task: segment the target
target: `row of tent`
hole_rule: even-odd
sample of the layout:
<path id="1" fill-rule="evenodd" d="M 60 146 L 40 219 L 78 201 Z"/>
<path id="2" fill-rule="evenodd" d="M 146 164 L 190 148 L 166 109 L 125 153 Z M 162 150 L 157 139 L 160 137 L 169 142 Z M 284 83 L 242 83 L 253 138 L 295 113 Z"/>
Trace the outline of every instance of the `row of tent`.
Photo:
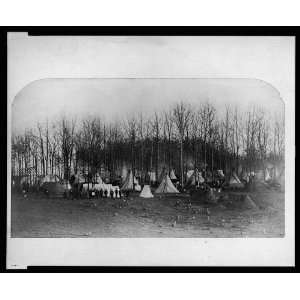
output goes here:
<path id="1" fill-rule="evenodd" d="M 164 178 L 163 179 L 160 184 L 155 191 L 155 193 L 159 194 L 163 193 L 174 194 L 180 193 L 179 192 L 172 182 L 168 174 L 165 174 Z M 144 185 L 143 189 L 140 194 L 139 196 L 145 198 L 152 198 L 153 196 L 152 191 L 151 193 L 150 185 Z"/>
<path id="2" fill-rule="evenodd" d="M 83 192 L 87 192 L 88 189 L 100 191 L 101 189 L 108 192 L 108 195 L 112 190 L 112 192 L 121 191 L 131 191 L 133 190 L 141 193 L 139 196 L 145 198 L 149 198 L 153 197 L 151 190 L 150 185 L 144 185 L 142 190 L 141 187 L 137 179 L 133 176 L 133 172 L 129 171 L 121 187 L 117 186 L 113 186 L 112 184 L 105 184 L 99 175 L 97 179 L 97 183 L 86 183 L 84 178 L 76 173 L 75 178 L 75 183 L 79 183 L 83 184 Z M 172 182 L 169 175 L 165 174 L 160 184 L 155 191 L 155 193 L 179 193 L 179 192 Z"/>
<path id="3" fill-rule="evenodd" d="M 168 174 L 165 174 L 161 181 L 160 185 L 158 187 L 155 192 L 156 193 L 179 193 L 179 192 L 174 185 L 171 180 Z M 141 191 L 141 187 L 138 182 L 138 181 L 133 175 L 132 171 L 130 171 L 127 175 L 126 179 L 124 183 L 121 188 L 121 190 L 130 190 Z M 143 194 L 147 192 L 143 190 L 141 194 L 143 195 Z M 146 187 L 150 185 L 144 185 L 144 188 L 149 189 Z"/>
<path id="4" fill-rule="evenodd" d="M 258 181 L 269 181 L 274 180 L 274 174 L 270 174 L 270 170 L 266 169 L 264 170 L 260 170 L 256 173 L 252 172 L 245 172 L 241 175 L 241 179 L 245 182 L 249 182 L 250 178 L 254 178 Z M 189 170 L 186 175 L 187 179 L 186 186 L 194 185 L 197 183 L 201 184 L 205 182 L 212 182 L 212 177 L 210 173 L 206 174 L 206 181 L 201 172 L 197 170 Z M 140 191 L 141 187 L 137 179 L 130 170 L 125 177 L 121 190 L 133 190 Z M 57 175 L 46 175 L 39 180 L 39 186 L 47 182 L 63 182 Z M 227 183 L 232 184 L 240 183 L 241 181 L 235 172 L 233 173 Z M 74 183 L 86 183 L 86 180 L 84 176 L 79 174 L 75 174 Z M 102 179 L 98 173 L 95 177 L 95 182 L 98 184 L 102 184 L 104 189 L 109 184 L 104 183 Z M 174 170 L 171 170 L 169 177 L 170 180 L 173 181 L 177 180 Z M 156 182 L 155 177 L 155 172 L 149 172 L 150 182 Z M 220 178 L 226 178 L 222 170 L 217 170 L 217 176 Z M 275 179 L 280 182 L 284 175 L 284 172 L 280 172 Z M 163 182 L 166 172 L 162 173 L 159 182 Z M 20 182 L 22 184 L 26 181 L 26 177 L 23 177 Z"/>
<path id="5" fill-rule="evenodd" d="M 86 183 L 86 180 L 84 176 L 79 174 L 74 175 L 74 183 L 79 183 L 83 184 L 83 190 L 93 189 L 98 190 L 105 190 L 109 192 L 112 190 L 130 191 L 134 190 L 141 193 L 141 197 L 151 197 L 151 190 L 149 185 L 145 185 L 142 189 L 137 179 L 131 170 L 126 174 L 126 177 L 121 187 L 105 183 L 102 179 L 99 174 L 95 175 L 95 183 Z M 248 183 L 251 178 L 259 181 L 270 182 L 275 180 L 282 186 L 284 186 L 284 171 L 282 171 L 276 176 L 267 169 L 261 170 L 255 173 L 253 172 L 243 172 L 240 178 L 234 172 L 226 182 L 229 187 L 240 188 L 244 187 L 244 183 Z M 173 169 L 169 175 L 165 172 L 161 176 L 159 187 L 155 190 L 155 193 L 179 193 L 179 192 L 172 182 L 178 180 Z M 201 172 L 196 169 L 194 170 L 189 170 L 186 175 L 187 177 L 186 187 L 193 186 L 206 182 L 210 182 L 212 178 L 211 174 L 206 174 L 206 180 Z M 64 188 L 71 189 L 70 183 L 62 181 L 57 175 L 47 175 L 39 180 L 39 185 L 41 186 L 45 183 L 62 183 L 66 185 Z M 155 182 L 156 180 L 155 172 L 149 172 L 150 182 Z M 217 170 L 216 175 L 220 178 L 226 178 L 222 170 Z"/>
<path id="6" fill-rule="evenodd" d="M 260 170 L 256 172 L 243 172 L 240 178 L 245 182 L 249 182 L 250 178 L 254 178 L 258 181 L 264 181 L 268 182 L 274 180 L 281 182 L 284 177 L 284 170 L 282 170 L 276 174 L 270 172 L 268 168 L 264 170 Z M 205 180 L 201 172 L 196 169 L 187 171 L 186 176 L 187 180 L 186 182 L 186 186 L 194 185 L 197 183 L 211 182 L 212 178 L 211 173 L 207 172 Z M 121 189 L 124 190 L 133 190 L 140 191 L 141 187 L 136 177 L 134 176 L 132 171 L 128 171 L 123 181 Z M 40 178 L 39 183 L 40 186 L 47 182 L 63 182 L 57 175 L 50 175 L 50 174 Z M 242 182 L 234 171 L 227 183 L 233 184 Z M 86 183 L 86 178 L 80 174 L 76 174 L 74 179 L 74 183 Z M 96 183 L 105 185 L 105 184 L 99 174 L 96 174 L 94 178 Z M 169 179 L 173 182 L 177 180 L 174 170 L 170 170 Z M 150 178 L 150 182 L 156 182 L 156 177 L 155 172 L 147 172 Z M 217 177 L 222 178 L 226 178 L 222 170 L 217 170 Z M 162 183 L 164 179 L 167 172 L 163 171 L 158 181 L 158 182 Z M 26 183 L 27 178 L 23 177 L 20 182 L 20 184 Z"/>
<path id="7" fill-rule="evenodd" d="M 110 193 L 111 189 L 113 192 L 117 190 L 126 191 L 130 191 L 134 190 L 140 192 L 139 196 L 145 198 L 149 198 L 153 197 L 153 195 L 150 188 L 150 185 L 144 185 L 143 190 L 139 184 L 137 179 L 133 176 L 133 172 L 131 171 L 129 172 L 128 172 L 127 176 L 123 184 L 120 189 L 118 186 L 112 186 L 111 184 L 107 184 L 103 182 L 101 178 L 98 179 L 98 183 L 91 185 L 91 188 L 98 190 L 102 189 L 103 191 L 106 190 Z M 168 174 L 165 174 L 160 184 L 155 191 L 155 193 L 179 193 L 179 192 L 172 182 Z M 87 183 L 84 183 L 84 189 L 88 188 L 87 187 Z"/>
<path id="8" fill-rule="evenodd" d="M 245 183 L 249 183 L 251 179 L 257 182 L 261 182 L 272 183 L 274 182 L 284 186 L 284 169 L 278 172 L 277 176 L 273 173 L 272 175 L 268 168 L 264 170 L 260 170 L 256 172 L 243 172 L 240 178 L 238 176 L 234 171 L 229 178 L 227 178 L 226 182 L 229 187 L 235 187 L 240 188 L 244 187 Z M 187 181 L 186 186 L 190 186 L 198 184 L 201 184 L 205 182 L 212 182 L 211 174 L 207 175 L 205 180 L 201 172 L 197 170 L 191 170 L 187 172 Z M 222 170 L 217 170 L 217 177 L 225 180 L 225 176 Z"/>
<path id="9" fill-rule="evenodd" d="M 156 177 L 156 173 L 153 171 L 149 171 L 148 174 L 149 178 L 151 183 L 153 183 L 157 181 Z M 173 169 L 170 172 L 169 176 L 172 181 L 177 180 L 177 178 Z M 165 175 L 166 171 L 164 170 L 163 170 L 160 175 L 158 180 L 160 183 L 163 179 Z"/>

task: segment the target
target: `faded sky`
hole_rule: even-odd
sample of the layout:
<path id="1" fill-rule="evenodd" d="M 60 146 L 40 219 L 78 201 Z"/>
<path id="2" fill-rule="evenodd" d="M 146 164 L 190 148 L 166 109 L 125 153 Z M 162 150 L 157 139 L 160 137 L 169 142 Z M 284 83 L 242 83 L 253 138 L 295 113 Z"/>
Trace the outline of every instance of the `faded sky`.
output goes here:
<path id="1" fill-rule="evenodd" d="M 16 132 L 36 125 L 37 122 L 44 122 L 47 118 L 51 121 L 62 115 L 79 118 L 91 115 L 101 116 L 108 120 L 113 120 L 117 117 L 125 117 L 129 114 L 142 112 L 146 114 L 167 109 L 177 102 L 182 101 L 195 104 L 209 100 L 219 111 L 224 109 L 226 105 L 237 106 L 243 110 L 252 105 L 262 107 L 271 112 L 279 112 L 283 110 L 283 103 L 280 99 L 278 91 L 264 82 L 256 80 L 237 79 L 132 79 L 47 79 L 34 82 L 22 90 L 16 97 L 13 104 L 13 131 Z"/>

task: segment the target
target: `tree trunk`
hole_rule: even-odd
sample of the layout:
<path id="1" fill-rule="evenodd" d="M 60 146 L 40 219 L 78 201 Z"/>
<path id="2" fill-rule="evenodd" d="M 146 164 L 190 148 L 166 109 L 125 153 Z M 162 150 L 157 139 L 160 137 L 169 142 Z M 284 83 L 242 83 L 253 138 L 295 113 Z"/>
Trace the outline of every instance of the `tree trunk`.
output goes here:
<path id="1" fill-rule="evenodd" d="M 180 161 L 181 177 L 181 186 L 183 187 L 184 182 L 184 178 L 183 163 L 183 140 L 181 137 L 180 146 Z"/>

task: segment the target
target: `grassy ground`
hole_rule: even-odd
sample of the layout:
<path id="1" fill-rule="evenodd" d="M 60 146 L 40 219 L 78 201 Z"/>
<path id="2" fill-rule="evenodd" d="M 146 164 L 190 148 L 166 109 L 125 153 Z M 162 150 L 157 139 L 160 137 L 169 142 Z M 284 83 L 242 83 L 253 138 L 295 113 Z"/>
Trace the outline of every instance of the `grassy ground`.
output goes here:
<path id="1" fill-rule="evenodd" d="M 28 195 L 28 199 L 18 194 L 12 195 L 12 212 L 11 217 L 12 237 L 56 237 L 178 237 L 284 237 L 284 194 L 271 190 L 263 190 L 263 191 L 248 193 L 257 207 L 249 209 L 241 201 L 237 201 L 232 192 L 225 192 L 226 196 L 223 201 L 213 205 L 201 204 L 194 200 L 190 204 L 190 197 L 186 195 L 159 196 L 151 199 L 144 199 L 134 195 L 126 199 L 76 199 L 78 200 L 49 198 L 39 195 Z"/>

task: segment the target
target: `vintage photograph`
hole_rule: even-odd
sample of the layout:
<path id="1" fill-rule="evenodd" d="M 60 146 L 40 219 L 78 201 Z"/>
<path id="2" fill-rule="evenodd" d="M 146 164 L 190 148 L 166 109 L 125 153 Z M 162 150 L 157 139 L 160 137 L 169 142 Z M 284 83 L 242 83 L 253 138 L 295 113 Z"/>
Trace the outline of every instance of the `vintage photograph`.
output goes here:
<path id="1" fill-rule="evenodd" d="M 17 94 L 12 107 L 12 149 L 11 163 L 12 185 L 11 232 L 13 237 L 179 237 L 283 237 L 285 232 L 284 219 L 285 212 L 284 181 L 285 172 L 284 153 L 284 105 L 279 93 L 274 87 L 264 81 L 249 79 L 42 79 L 29 84 Z"/>
<path id="2" fill-rule="evenodd" d="M 251 266 L 292 265 L 294 257 L 294 154 L 295 46 L 293 37 L 271 36 L 45 36 L 14 32 L 8 34 L 7 61 L 8 131 L 7 265 L 12 269 L 40 265 L 138 266 Z"/>

